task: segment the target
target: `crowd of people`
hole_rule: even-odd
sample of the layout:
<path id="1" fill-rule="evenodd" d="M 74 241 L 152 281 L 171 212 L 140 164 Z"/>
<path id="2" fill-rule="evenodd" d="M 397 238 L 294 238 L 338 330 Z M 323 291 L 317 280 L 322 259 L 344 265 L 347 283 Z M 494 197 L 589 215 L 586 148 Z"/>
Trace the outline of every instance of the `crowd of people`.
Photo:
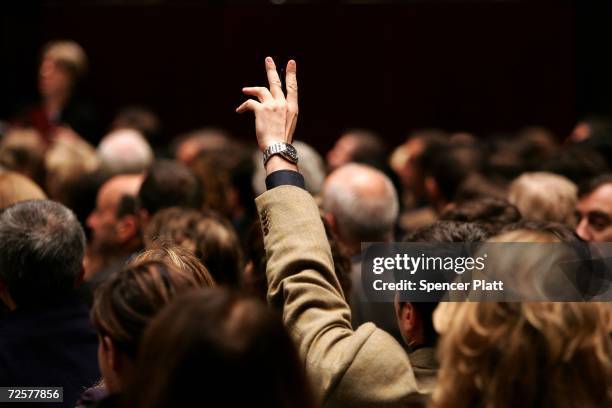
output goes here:
<path id="1" fill-rule="evenodd" d="M 362 244 L 376 242 L 450 243 L 455 242 L 612 242 L 612 122 L 600 117 L 585 118 L 566 138 L 537 127 L 485 138 L 435 129 L 414 130 L 400 146 L 390 146 L 371 129 L 346 130 L 325 157 L 302 141 L 293 141 L 298 115 L 297 62 L 289 60 L 282 82 L 272 58 L 264 60 L 269 86 L 243 88 L 248 98 L 236 111 L 254 113 L 256 137 L 251 142 L 237 139 L 220 129 L 204 128 L 177 137 L 165 145 L 158 144 L 159 119 L 146 108 L 122 109 L 103 135 L 96 134 L 92 111 L 73 97 L 75 88 L 88 69 L 84 50 L 72 41 L 54 41 L 43 48 L 39 76 L 40 103 L 6 122 L 0 143 L 0 387 L 63 387 L 63 407 L 162 407 L 202 405 L 288 407 L 406 407 L 612 407 L 612 311 L 610 291 L 595 293 L 584 302 L 404 302 L 399 296 L 392 302 L 370 302 L 362 284 Z M 296 159 L 270 147 L 294 145 Z"/>

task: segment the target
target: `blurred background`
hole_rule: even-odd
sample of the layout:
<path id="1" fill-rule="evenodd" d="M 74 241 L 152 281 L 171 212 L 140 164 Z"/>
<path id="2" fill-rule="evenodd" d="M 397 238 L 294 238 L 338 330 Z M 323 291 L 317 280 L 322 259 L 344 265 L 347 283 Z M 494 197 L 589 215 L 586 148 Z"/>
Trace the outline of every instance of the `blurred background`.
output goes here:
<path id="1" fill-rule="evenodd" d="M 606 58 L 610 28 L 607 24 L 610 6 L 568 1 L 330 1 L 78 1 L 4 2 L 0 7 L 0 119 L 9 120 L 23 107 L 37 99 L 36 79 L 41 48 L 49 39 L 74 39 L 86 49 L 91 67 L 81 92 L 95 104 L 105 124 L 126 105 L 144 105 L 160 116 L 163 127 L 160 143 L 180 133 L 206 125 L 226 128 L 243 140 L 252 138 L 252 118 L 235 114 L 234 109 L 243 99 L 241 87 L 265 83 L 262 59 L 268 54 L 284 64 L 289 57 L 297 59 L 301 92 L 301 118 L 296 135 L 325 153 L 344 128 L 363 127 L 377 130 L 392 144 L 402 142 L 410 130 L 435 126 L 452 132 L 469 131 L 479 135 L 513 131 L 528 124 L 548 127 L 562 138 L 570 133 L 577 120 L 587 113 L 608 113 L 612 108 L 612 64 Z"/>

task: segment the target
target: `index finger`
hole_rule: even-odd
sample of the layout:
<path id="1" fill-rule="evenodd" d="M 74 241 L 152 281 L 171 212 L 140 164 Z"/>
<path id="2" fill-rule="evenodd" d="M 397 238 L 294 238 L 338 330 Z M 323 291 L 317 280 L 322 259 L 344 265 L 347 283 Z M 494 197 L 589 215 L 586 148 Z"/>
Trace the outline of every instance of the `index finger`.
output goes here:
<path id="1" fill-rule="evenodd" d="M 295 60 L 290 60 L 287 64 L 286 77 L 285 77 L 287 93 L 287 102 L 292 103 L 297 105 L 298 101 L 298 88 L 296 71 L 297 69 Z"/>
<path id="2" fill-rule="evenodd" d="M 271 57 L 266 57 L 265 62 L 267 76 L 269 84 L 270 91 L 272 95 L 275 99 L 280 98 L 284 96 L 280 79 L 274 62 Z"/>

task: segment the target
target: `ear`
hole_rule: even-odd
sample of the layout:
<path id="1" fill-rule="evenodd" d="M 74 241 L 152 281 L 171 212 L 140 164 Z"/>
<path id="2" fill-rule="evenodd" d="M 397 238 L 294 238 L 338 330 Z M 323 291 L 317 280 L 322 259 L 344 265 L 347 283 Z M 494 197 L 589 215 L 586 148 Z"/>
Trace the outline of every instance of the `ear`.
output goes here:
<path id="1" fill-rule="evenodd" d="M 113 372 L 117 373 L 121 372 L 122 366 L 123 366 L 122 361 L 121 355 L 111 338 L 107 336 L 103 336 L 102 341 L 103 342 L 104 356 L 106 363 L 107 367 L 111 368 Z"/>
<path id="2" fill-rule="evenodd" d="M 439 197 L 439 189 L 437 183 L 433 177 L 431 176 L 426 176 L 425 181 L 425 189 L 427 196 L 431 198 L 433 200 L 437 200 Z"/>
<path id="3" fill-rule="evenodd" d="M 324 216 L 323 216 L 334 234 L 334 235 L 338 236 L 339 234 L 337 222 L 334 216 L 331 212 L 325 212 Z"/>
<path id="4" fill-rule="evenodd" d="M 396 302 L 396 314 L 398 326 L 401 334 L 406 344 L 410 347 L 414 347 L 424 343 L 422 322 L 417 311 L 411 303 L 407 302 Z"/>
<path id="5" fill-rule="evenodd" d="M 123 243 L 128 241 L 138 234 L 138 218 L 134 215 L 124 215 L 117 223 L 116 232 L 118 241 Z"/>

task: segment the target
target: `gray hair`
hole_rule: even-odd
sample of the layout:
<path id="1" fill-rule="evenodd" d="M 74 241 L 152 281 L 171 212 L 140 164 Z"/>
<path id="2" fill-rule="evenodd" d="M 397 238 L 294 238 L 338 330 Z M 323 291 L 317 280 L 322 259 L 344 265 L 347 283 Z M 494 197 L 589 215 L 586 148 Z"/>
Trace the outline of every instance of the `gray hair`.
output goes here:
<path id="1" fill-rule="evenodd" d="M 344 236 L 356 241 L 366 242 L 381 241 L 387 239 L 392 235 L 399 211 L 398 195 L 391 181 L 384 173 L 372 167 L 354 163 L 349 163 L 337 169 L 328 177 L 323 190 L 323 210 L 332 214 L 336 220 L 338 228 Z M 376 193 L 371 190 L 377 188 Z"/>
<path id="2" fill-rule="evenodd" d="M 145 171 L 152 164 L 154 157 L 154 153 L 151 147 L 143 135 L 138 130 L 124 128 L 116 130 L 105 136 L 98 146 L 97 153 L 100 160 L 102 170 L 111 175 L 138 173 Z"/>
<path id="3" fill-rule="evenodd" d="M 85 236 L 82 228 L 72 211 L 61 204 L 48 200 L 31 200 L 18 203 L 6 208 L 0 215 L 0 275 L 6 284 L 10 295 L 18 306 L 44 303 L 64 296 L 73 290 L 77 276 L 81 272 L 85 246 Z"/>

